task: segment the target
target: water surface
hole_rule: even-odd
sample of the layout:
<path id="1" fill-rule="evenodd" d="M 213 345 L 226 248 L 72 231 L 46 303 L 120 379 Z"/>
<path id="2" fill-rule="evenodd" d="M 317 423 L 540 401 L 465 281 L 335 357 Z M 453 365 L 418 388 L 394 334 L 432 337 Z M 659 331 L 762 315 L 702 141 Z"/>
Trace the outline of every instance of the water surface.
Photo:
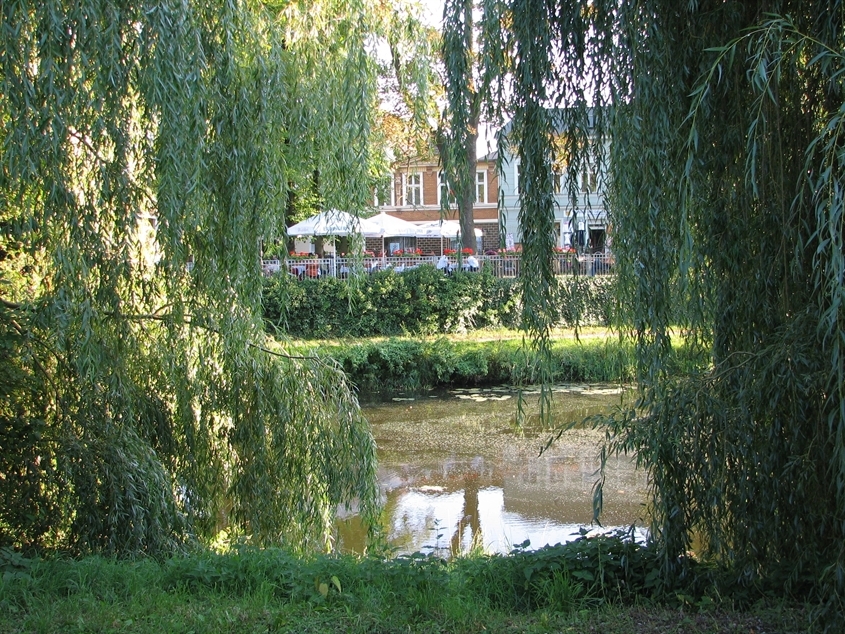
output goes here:
<path id="1" fill-rule="evenodd" d="M 447 555 L 479 547 L 488 552 L 506 552 L 529 539 L 532 548 L 573 540 L 582 526 L 592 530 L 592 492 L 598 478 L 600 431 L 582 428 L 570 430 L 540 456 L 539 452 L 551 434 L 530 423 L 521 433 L 514 429 L 517 395 L 508 388 L 455 390 L 362 405 L 372 425 L 378 448 L 380 488 L 384 497 L 383 525 L 389 543 L 398 553 L 431 552 Z M 647 483 L 645 473 L 634 468 L 633 457 L 609 459 L 605 487 L 605 502 L 602 524 L 606 527 L 643 526 Z M 559 425 L 607 411 L 621 403 L 622 389 L 611 385 L 570 384 L 553 387 L 555 425 Z M 355 517 L 339 522 L 338 540 L 341 550 L 360 551 L 365 540 Z M 528 411 L 536 413 L 537 392 L 526 393 Z"/>

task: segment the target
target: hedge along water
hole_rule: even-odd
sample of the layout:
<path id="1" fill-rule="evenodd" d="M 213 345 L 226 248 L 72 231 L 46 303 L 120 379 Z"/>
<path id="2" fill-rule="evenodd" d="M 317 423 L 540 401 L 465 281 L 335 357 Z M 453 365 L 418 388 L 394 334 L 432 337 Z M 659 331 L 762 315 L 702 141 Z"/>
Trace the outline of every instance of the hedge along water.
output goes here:
<path id="1" fill-rule="evenodd" d="M 592 515 L 592 489 L 599 463 L 597 449 L 604 432 L 580 427 L 565 433 L 549 451 L 538 457 L 539 449 L 550 434 L 530 424 L 520 435 L 513 428 L 516 394 L 506 388 L 476 388 L 445 391 L 364 404 L 364 413 L 371 422 L 378 449 L 380 486 L 385 504 L 381 524 L 387 544 L 398 553 L 429 552 L 445 556 L 480 547 L 489 552 L 506 552 L 529 539 L 531 548 L 573 540 L 582 526 L 590 527 Z M 607 527 L 645 526 L 644 505 L 647 485 L 645 472 L 636 471 L 632 458 L 620 457 L 609 462 L 603 523 Z M 621 388 L 607 384 L 568 384 L 555 386 L 554 399 L 557 424 L 579 421 L 588 416 L 606 412 L 622 401 Z M 338 523 L 338 547 L 343 551 L 361 551 L 366 536 L 355 516 L 349 515 Z"/>
<path id="2" fill-rule="evenodd" d="M 334 359 L 362 394 L 382 393 L 389 397 L 398 391 L 422 390 L 439 387 L 471 387 L 483 385 L 531 384 L 534 379 L 535 358 L 530 351 L 526 354 L 520 339 L 498 332 L 488 340 L 457 341 L 442 337 L 435 339 L 409 338 L 393 338 L 381 340 L 322 342 L 315 349 L 319 356 Z M 557 383 L 582 382 L 630 381 L 634 378 L 632 346 L 619 343 L 616 337 L 603 331 L 595 335 L 582 333 L 578 341 L 570 334 L 556 341 L 552 348 L 552 380 Z M 676 362 L 679 369 L 694 364 L 696 360 L 684 349 L 680 347 Z M 303 353 L 315 350 L 306 343 L 299 343 L 294 349 Z"/>
<path id="3" fill-rule="evenodd" d="M 265 279 L 263 295 L 264 315 L 268 331 L 298 338 L 358 337 L 460 333 L 485 328 L 505 328 L 518 329 L 521 325 L 522 295 L 514 279 L 498 278 L 487 272 L 445 276 L 433 266 L 423 265 L 415 269 L 398 274 L 390 270 L 345 280 L 330 277 L 300 281 L 285 275 L 276 275 Z M 612 320 L 612 278 L 562 277 L 554 290 L 555 324 L 563 327 L 594 325 L 609 326 Z"/>

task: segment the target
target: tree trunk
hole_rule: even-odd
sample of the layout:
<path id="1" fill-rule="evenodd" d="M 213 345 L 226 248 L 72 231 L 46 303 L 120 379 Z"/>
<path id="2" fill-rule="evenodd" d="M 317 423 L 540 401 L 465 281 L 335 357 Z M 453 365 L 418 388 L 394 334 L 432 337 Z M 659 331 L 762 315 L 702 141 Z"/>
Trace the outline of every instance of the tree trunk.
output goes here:
<path id="1" fill-rule="evenodd" d="M 460 195 L 457 202 L 458 206 L 462 248 L 476 249 L 476 243 L 474 229 L 473 211 L 476 198 L 476 185 L 477 151 L 476 146 L 478 135 L 478 114 L 475 113 L 469 127 L 466 138 L 466 145 L 464 153 L 465 160 L 464 171 L 464 181 L 460 187 Z"/>

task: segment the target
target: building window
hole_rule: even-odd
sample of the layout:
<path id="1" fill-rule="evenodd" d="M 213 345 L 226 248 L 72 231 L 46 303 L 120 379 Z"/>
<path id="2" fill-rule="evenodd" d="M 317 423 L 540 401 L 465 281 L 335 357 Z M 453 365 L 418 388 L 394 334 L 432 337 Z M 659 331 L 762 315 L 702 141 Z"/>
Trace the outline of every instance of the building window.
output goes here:
<path id="1" fill-rule="evenodd" d="M 389 205 L 391 206 L 395 205 L 394 198 L 394 181 L 392 175 L 379 183 L 375 189 L 374 196 L 374 205 L 376 208 Z"/>
<path id="2" fill-rule="evenodd" d="M 422 206 L 422 173 L 412 173 L 405 175 L 404 202 L 406 206 Z"/>
<path id="3" fill-rule="evenodd" d="M 605 249 L 605 243 L 606 239 L 605 228 L 602 226 L 589 226 L 589 245 L 591 253 L 603 253 Z"/>
<path id="4" fill-rule="evenodd" d="M 479 170 L 476 174 L 476 203 L 487 203 L 487 174 L 486 170 Z"/>
<path id="5" fill-rule="evenodd" d="M 567 164 L 562 161 L 557 161 L 552 164 L 552 185 L 554 194 L 558 195 L 563 192 L 567 171 Z"/>
<path id="6" fill-rule="evenodd" d="M 562 190 L 562 186 L 563 178 L 562 172 L 555 170 L 552 175 L 553 181 L 553 190 L 555 194 L 560 194 Z"/>
<path id="7" fill-rule="evenodd" d="M 452 206 L 456 201 L 454 194 L 448 184 L 446 178 L 445 172 L 441 170 L 438 174 L 438 181 L 439 185 L 438 190 L 438 204 L 442 205 L 444 198 L 448 198 L 448 204 Z"/>
<path id="8" fill-rule="evenodd" d="M 476 172 L 475 195 L 475 203 L 487 203 L 487 174 L 486 170 L 480 170 Z M 439 180 L 438 199 L 438 203 L 442 204 L 443 199 L 448 195 L 448 200 L 450 205 L 454 204 L 456 200 L 454 193 L 449 187 L 444 172 L 440 171 L 438 176 Z"/>
<path id="9" fill-rule="evenodd" d="M 581 192 L 587 194 L 597 192 L 597 175 L 595 171 L 586 169 L 581 173 Z"/>

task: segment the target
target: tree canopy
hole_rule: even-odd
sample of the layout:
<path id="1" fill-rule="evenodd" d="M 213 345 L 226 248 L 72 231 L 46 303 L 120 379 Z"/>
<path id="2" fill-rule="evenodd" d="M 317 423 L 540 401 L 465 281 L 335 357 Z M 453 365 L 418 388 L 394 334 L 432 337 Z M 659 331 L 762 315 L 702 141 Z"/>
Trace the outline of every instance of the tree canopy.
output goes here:
<path id="1" fill-rule="evenodd" d="M 379 74 L 375 51 L 381 38 L 392 38 L 412 60 L 415 40 L 401 7 L 367 0 L 263 3 L 244 0 L 215 4 L 154 0 L 4 1 L 0 18 L 0 453 L 0 544 L 121 553 L 166 552 L 194 538 L 211 539 L 222 529 L 260 543 L 283 543 L 294 549 L 327 545 L 337 504 L 359 501 L 365 517 L 372 516 L 376 503 L 374 444 L 353 394 L 337 368 L 318 359 L 291 357 L 281 349 L 267 350 L 261 316 L 260 239 L 282 234 L 289 189 L 318 175 L 323 204 L 358 211 L 371 201 L 380 155 L 371 144 Z"/>
<path id="2" fill-rule="evenodd" d="M 636 340 L 639 353 L 639 399 L 636 409 L 616 415 L 609 450 L 634 450 L 650 471 L 653 487 L 651 536 L 663 547 L 665 579 L 684 573 L 684 555 L 697 538 L 701 556 L 727 566 L 743 581 L 772 580 L 794 589 L 816 588 L 833 613 L 841 614 L 845 580 L 845 258 L 843 251 L 843 48 L 845 7 L 837 0 L 676 0 L 547 2 L 536 0 L 485 0 L 480 20 L 485 66 L 482 83 L 490 113 L 513 120 L 513 136 L 520 162 L 524 295 L 535 316 L 531 328 L 541 348 L 548 331 L 548 290 L 556 282 L 548 266 L 553 215 L 551 165 L 565 151 L 571 180 L 586 159 L 605 164 L 618 271 L 620 326 Z M 680 333 L 711 356 L 709 366 L 696 376 L 673 376 L 667 360 L 672 337 Z M 552 112 L 562 113 L 568 147 L 556 147 Z M 605 142 L 583 144 L 591 134 Z"/>

